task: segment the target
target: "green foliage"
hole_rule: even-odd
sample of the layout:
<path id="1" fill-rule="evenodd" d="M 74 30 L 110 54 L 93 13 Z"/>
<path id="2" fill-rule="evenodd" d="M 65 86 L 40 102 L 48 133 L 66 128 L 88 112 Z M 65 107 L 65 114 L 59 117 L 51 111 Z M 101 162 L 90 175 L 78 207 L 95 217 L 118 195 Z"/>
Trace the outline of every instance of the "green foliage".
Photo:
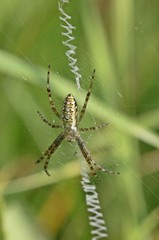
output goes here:
<path id="1" fill-rule="evenodd" d="M 152 1 L 134 1 L 130 0 L 96 1 L 86 0 L 70 2 L 66 9 L 72 17 L 72 24 L 77 27 L 74 32 L 76 39 L 78 61 L 83 77 L 81 83 L 82 90 L 78 91 L 74 78 L 69 69 L 67 59 L 65 55 L 66 48 L 62 45 L 61 31 L 57 1 L 37 1 L 13 0 L 1 2 L 0 15 L 0 82 L 1 134 L 0 143 L 1 147 L 0 176 L 1 207 L 0 234 L 1 239 L 7 240 L 34 239 L 90 239 L 88 223 L 83 193 L 80 184 L 80 169 L 79 160 L 82 155 L 75 156 L 74 152 L 78 151 L 77 145 L 64 142 L 51 159 L 49 167 L 52 176 L 49 178 L 42 172 L 43 164 L 35 166 L 34 162 L 56 137 L 60 130 L 52 130 L 39 119 L 37 113 L 38 109 L 51 121 L 59 122 L 55 115 L 50 110 L 46 92 L 46 82 L 47 64 L 51 64 L 52 72 L 51 76 L 53 97 L 58 108 L 61 109 L 63 100 L 68 93 L 74 94 L 80 107 L 82 106 L 89 83 L 89 76 L 94 68 L 96 69 L 96 77 L 92 95 L 88 105 L 87 112 L 81 126 L 91 126 L 96 122 L 109 122 L 108 128 L 89 134 L 82 135 L 87 143 L 93 158 L 103 166 L 120 172 L 119 176 L 100 174 L 101 181 L 96 180 L 97 187 L 108 229 L 109 239 L 114 240 L 143 240 L 147 239 L 155 240 L 159 238 L 158 217 L 158 203 L 159 195 L 158 180 L 159 138 L 158 134 L 159 126 L 159 94 L 158 41 L 159 3 Z"/>

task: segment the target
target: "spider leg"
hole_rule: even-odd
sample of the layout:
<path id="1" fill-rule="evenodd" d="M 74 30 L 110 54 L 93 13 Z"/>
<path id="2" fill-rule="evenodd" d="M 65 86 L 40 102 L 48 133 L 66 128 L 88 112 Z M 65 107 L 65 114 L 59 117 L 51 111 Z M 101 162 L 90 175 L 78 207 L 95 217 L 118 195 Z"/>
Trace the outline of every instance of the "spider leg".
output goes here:
<path id="1" fill-rule="evenodd" d="M 43 115 L 38 111 L 37 112 L 42 121 L 48 125 L 49 126 L 53 128 L 64 128 L 60 125 L 55 125 L 51 123 L 49 123 L 47 119 L 45 119 Z"/>
<path id="2" fill-rule="evenodd" d="M 107 123 L 103 123 L 101 124 L 96 126 L 85 128 L 79 128 L 79 131 L 85 132 L 86 131 L 93 130 L 97 130 L 106 126 L 107 125 L 109 125 Z"/>
<path id="3" fill-rule="evenodd" d="M 95 72 L 95 70 L 93 70 L 93 74 L 92 75 L 90 84 L 89 89 L 86 96 L 85 101 L 80 113 L 79 118 L 79 123 L 81 121 L 84 115 L 87 105 L 88 101 L 90 97 L 93 84 Z"/>
<path id="4" fill-rule="evenodd" d="M 50 65 L 48 66 L 47 81 L 47 91 L 50 104 L 52 110 L 59 119 L 61 119 L 61 117 L 59 113 L 56 108 L 52 99 L 50 85 Z"/>
<path id="5" fill-rule="evenodd" d="M 92 174 L 92 176 L 93 174 L 96 178 L 97 176 L 96 172 L 92 164 L 93 162 L 92 158 L 90 154 L 90 153 L 86 147 L 86 146 L 79 134 L 76 136 L 76 140 L 81 151 L 84 157 L 88 164 Z"/>
<path id="6" fill-rule="evenodd" d="M 115 172 L 113 171 L 102 167 L 93 160 L 93 163 L 97 170 L 98 170 L 111 174 L 121 174 L 119 172 Z"/>
<path id="7" fill-rule="evenodd" d="M 97 177 L 96 173 L 94 169 L 94 167 L 98 170 L 111 174 L 120 174 L 118 173 L 117 173 L 111 170 L 106 169 L 97 164 L 92 158 L 90 154 L 90 153 L 86 147 L 85 143 L 84 142 L 80 136 L 79 133 L 76 137 L 76 140 L 81 151 L 89 166 L 93 175 L 96 177 Z"/>
<path id="8" fill-rule="evenodd" d="M 58 135 L 58 136 L 54 141 L 49 147 L 46 151 L 35 163 L 39 163 L 46 157 L 47 157 L 45 162 L 44 165 L 44 169 L 47 175 L 50 176 L 50 175 L 47 170 L 49 162 L 51 156 L 59 146 L 64 139 L 65 137 L 63 131 L 62 133 Z"/>

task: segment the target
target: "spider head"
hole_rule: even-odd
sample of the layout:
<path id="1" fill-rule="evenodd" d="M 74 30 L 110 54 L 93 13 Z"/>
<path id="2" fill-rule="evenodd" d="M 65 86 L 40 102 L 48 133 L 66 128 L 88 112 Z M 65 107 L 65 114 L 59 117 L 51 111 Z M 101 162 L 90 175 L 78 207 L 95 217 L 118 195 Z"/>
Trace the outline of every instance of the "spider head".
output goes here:
<path id="1" fill-rule="evenodd" d="M 74 142 L 75 141 L 75 137 L 77 130 L 77 128 L 75 127 L 70 127 L 72 128 L 68 127 L 70 128 L 65 128 L 65 137 L 68 142 Z"/>

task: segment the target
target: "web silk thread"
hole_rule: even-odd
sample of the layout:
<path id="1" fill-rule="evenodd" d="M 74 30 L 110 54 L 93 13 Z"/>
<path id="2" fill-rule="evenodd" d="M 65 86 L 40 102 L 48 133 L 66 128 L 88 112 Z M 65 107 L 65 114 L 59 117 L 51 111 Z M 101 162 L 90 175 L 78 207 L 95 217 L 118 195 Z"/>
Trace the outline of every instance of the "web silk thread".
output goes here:
<path id="1" fill-rule="evenodd" d="M 89 224 L 91 227 L 92 240 L 96 240 L 106 238 L 108 237 L 106 225 L 101 212 L 101 208 L 96 189 L 95 185 L 94 185 L 90 182 L 88 174 L 86 172 L 82 166 L 82 178 L 81 182 L 83 189 L 85 193 L 86 202 L 87 206 L 87 210 L 89 214 Z M 69 0 L 60 0 L 58 4 L 58 8 L 60 13 L 61 27 L 64 29 L 61 34 L 67 39 L 62 41 L 63 45 L 67 47 L 68 49 L 65 53 L 68 59 L 71 72 L 74 74 L 78 90 L 80 89 L 80 80 L 82 76 L 79 72 L 79 68 L 77 65 L 76 51 L 77 47 L 72 44 L 72 40 L 73 42 L 75 38 L 73 35 L 73 32 L 76 28 L 70 23 L 71 17 L 63 10 L 63 6 L 65 3 L 69 3 Z"/>
<path id="2" fill-rule="evenodd" d="M 83 190 L 85 193 L 87 208 L 87 210 L 89 214 L 89 225 L 90 225 L 92 229 L 91 232 L 92 236 L 92 240 L 94 240 L 106 238 L 108 237 L 107 230 L 105 222 L 103 218 L 103 214 L 101 212 L 101 208 L 98 196 L 95 185 L 92 184 L 89 179 L 88 174 L 83 172 L 82 175 L 83 175 L 82 178 L 81 182 L 83 189 Z"/>
<path id="3" fill-rule="evenodd" d="M 58 8 L 61 15 L 59 18 L 65 24 L 61 24 L 61 27 L 65 30 L 60 33 L 67 39 L 62 41 L 62 42 L 64 46 L 68 47 L 68 49 L 65 53 L 68 59 L 71 72 L 74 74 L 78 90 L 80 89 L 80 80 L 82 76 L 81 75 L 79 72 L 79 67 L 77 66 L 76 49 L 78 48 L 71 43 L 75 38 L 73 35 L 73 30 L 77 29 L 70 23 L 69 22 L 71 18 L 68 14 L 67 15 L 63 9 L 63 5 L 66 3 L 70 3 L 69 2 L 68 0 L 61 0 L 58 4 Z"/>

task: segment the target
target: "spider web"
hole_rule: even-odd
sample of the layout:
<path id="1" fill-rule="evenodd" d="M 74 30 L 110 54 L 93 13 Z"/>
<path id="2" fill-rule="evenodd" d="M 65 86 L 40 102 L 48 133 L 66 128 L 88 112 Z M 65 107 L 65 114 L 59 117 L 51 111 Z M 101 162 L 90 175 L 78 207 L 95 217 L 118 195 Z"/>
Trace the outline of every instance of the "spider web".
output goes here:
<path id="1" fill-rule="evenodd" d="M 107 176 L 99 173 L 101 181 L 97 182 L 99 185 L 100 196 L 105 198 L 105 185 L 107 185 L 107 200 L 111 194 L 111 201 L 113 201 L 113 193 L 115 200 L 116 193 L 128 199 L 129 204 L 137 210 L 142 208 L 143 213 L 154 211 L 154 219 L 158 219 L 157 204 L 159 196 L 157 185 L 158 185 L 158 164 L 158 151 L 154 147 L 130 137 L 122 130 L 118 130 L 108 118 L 108 128 L 102 131 L 92 132 L 82 135 L 94 159 L 98 161 L 100 160 L 100 164 L 121 172 L 119 177 Z M 80 67 L 81 62 L 78 63 L 78 68 L 73 72 L 77 88 L 81 90 L 77 92 L 77 98 L 81 99 L 80 94 L 85 92 L 83 89 L 87 90 L 89 83 L 89 76 L 91 75 L 93 68 L 96 68 L 96 80 L 93 88 L 93 92 L 90 101 L 94 101 L 94 97 L 100 96 L 99 101 L 107 107 L 108 101 L 113 110 L 113 104 L 126 107 L 129 112 L 140 111 L 139 122 L 158 130 L 157 120 L 157 105 L 152 93 L 142 94 L 143 98 L 150 95 L 149 100 L 151 99 L 150 103 L 146 100 L 142 99 L 135 104 L 135 99 L 131 98 L 132 104 L 128 100 L 125 105 L 122 105 L 126 98 L 127 100 L 126 91 L 122 89 L 128 87 L 128 83 L 124 84 L 120 77 L 117 78 L 119 83 L 115 86 L 111 78 L 100 75 L 101 69 L 99 70 L 98 65 L 95 65 L 96 61 L 88 51 L 83 58 L 86 63 L 85 67 Z M 32 66 L 35 66 L 33 56 L 25 52 L 21 45 L 14 40 L 14 32 L 16 29 L 12 30 L 5 28 L 0 28 L 2 38 L 6 41 L 6 49 L 12 53 L 12 47 L 18 56 Z M 40 149 L 44 150 L 57 134 L 59 130 L 52 132 L 41 123 L 40 133 L 35 132 L 36 124 L 33 123 L 29 125 L 27 118 L 23 118 L 21 113 L 22 120 L 37 143 Z M 71 158 L 74 159 L 74 152 L 78 152 L 78 158 L 81 156 L 77 147 L 74 143 L 64 143 L 55 154 L 54 158 L 61 160 L 50 161 L 50 168 L 67 164 Z M 17 20 L 23 28 L 27 35 L 31 43 L 34 39 L 29 26 L 25 22 L 24 12 L 20 11 L 14 4 L 10 6 Z M 42 92 L 45 88 L 45 81 L 42 90 L 38 90 L 42 97 L 39 102 L 29 106 L 31 111 L 32 105 L 35 112 L 41 106 L 46 109 L 46 114 L 48 118 L 52 119 L 52 114 L 49 109 L 46 94 Z M 92 113 L 91 102 L 81 126 L 89 126 L 91 122 L 95 124 L 103 120 Z M 136 34 L 147 36 L 146 21 L 138 19 L 133 27 Z M 147 45 L 148 51 L 153 58 L 158 59 L 158 50 L 153 40 L 151 45 Z M 43 50 L 38 52 L 40 61 L 47 67 L 50 60 L 45 54 Z M 139 82 L 144 87 L 147 92 L 147 86 L 151 87 L 149 91 L 156 90 L 152 87 L 153 83 L 147 81 L 144 86 L 144 82 Z M 148 66 L 143 61 L 145 67 L 150 74 L 154 66 Z M 56 99 L 57 108 L 60 109 L 62 104 L 61 99 Z M 8 97 L 8 99 L 15 109 L 19 109 L 14 104 L 13 97 L 12 99 Z M 121 111 L 116 109 L 116 118 L 122 116 Z M 134 201 L 138 196 L 141 201 L 139 205 Z M 22 75 L 19 77 L 23 80 L 30 81 Z M 115 94 L 115 102 L 110 101 Z M 44 143 L 45 135 L 47 135 L 48 140 Z M 150 198 L 152 199 L 151 204 L 147 204 Z M 73 26 L 72 19 L 68 19 Z M 56 26 L 60 31 L 60 24 Z M 131 87 L 138 83 L 133 82 Z M 141 92 L 145 91 L 138 86 Z M 127 194 L 123 193 L 122 186 Z M 71 53 L 75 56 L 73 52 L 75 49 L 74 47 Z M 38 11 L 43 11 L 41 6 Z M 56 94 L 55 87 L 52 91 Z M 43 99 L 46 99 L 46 103 L 43 103 Z M 147 222 L 151 216 L 148 215 Z M 106 80 L 102 81 L 103 76 Z M 69 6 L 71 9 L 71 1 Z M 136 93 L 134 97 L 138 97 Z M 120 211 L 116 208 L 116 212 Z M 151 121 L 152 117 L 155 120 Z M 79 88 L 81 84 L 82 89 Z M 35 91 L 31 93 L 36 94 Z M 135 162 L 132 158 L 136 159 Z M 11 82 L 10 86 L 13 86 Z M 129 94 L 132 94 L 130 90 Z M 103 205 L 103 199 L 101 205 Z"/>

